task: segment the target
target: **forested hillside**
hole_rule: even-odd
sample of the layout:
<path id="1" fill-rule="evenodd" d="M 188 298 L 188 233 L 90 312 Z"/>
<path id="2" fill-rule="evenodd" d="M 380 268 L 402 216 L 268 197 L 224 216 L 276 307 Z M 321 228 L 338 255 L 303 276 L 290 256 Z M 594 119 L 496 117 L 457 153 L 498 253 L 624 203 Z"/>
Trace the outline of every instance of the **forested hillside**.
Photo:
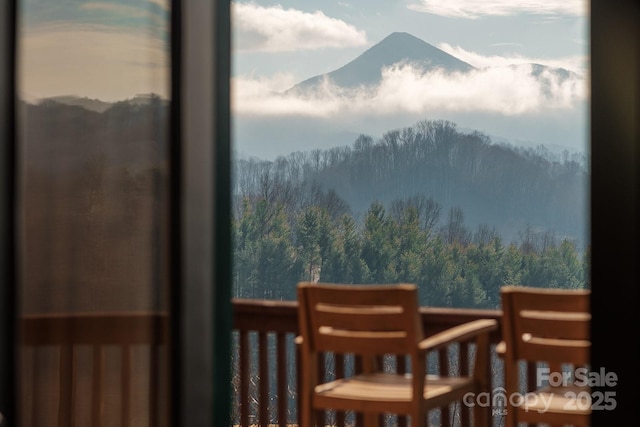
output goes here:
<path id="1" fill-rule="evenodd" d="M 235 286 L 237 295 L 271 298 L 294 298 L 294 284 L 301 279 L 351 283 L 414 282 L 421 286 L 423 304 L 445 306 L 496 307 L 499 286 L 509 283 L 556 287 L 585 287 L 586 256 L 584 236 L 587 225 L 586 201 L 588 178 L 585 158 L 567 154 L 556 156 L 542 147 L 532 150 L 494 144 L 484 135 L 474 132 L 461 132 L 454 123 L 423 121 L 410 128 L 388 132 L 378 141 L 363 135 L 350 147 L 294 153 L 271 162 L 249 159 L 236 159 L 234 176 Z"/>
<path id="2" fill-rule="evenodd" d="M 588 176 L 585 156 L 573 154 L 554 155 L 545 148 L 526 149 L 493 144 L 486 135 L 459 131 L 454 123 L 439 121 L 422 121 L 412 127 L 390 131 L 377 141 L 362 134 L 352 146 L 293 153 L 274 162 L 240 159 L 236 162 L 236 194 L 241 197 L 259 195 L 267 191 L 284 202 L 293 196 L 288 193 L 305 192 L 304 186 L 314 185 L 339 197 L 356 217 L 365 212 L 374 200 L 387 205 L 397 199 L 422 196 L 432 199 L 444 210 L 459 208 L 464 212 L 466 224 L 474 228 L 482 224 L 495 227 L 503 238 L 512 241 L 525 226 L 554 233 L 560 237 L 572 239 L 583 246 L 587 225 Z"/>
<path id="3" fill-rule="evenodd" d="M 274 161 L 234 158 L 233 181 L 233 286 L 236 297 L 295 299 L 295 284 L 302 279 L 354 283 L 412 282 L 419 285 L 423 305 L 467 307 L 498 307 L 498 287 L 510 283 L 549 287 L 585 287 L 589 248 L 583 238 L 587 225 L 587 160 L 578 156 L 554 155 L 542 147 L 532 150 L 494 144 L 483 134 L 461 131 L 451 122 L 423 121 L 410 128 L 390 131 L 377 141 L 363 134 L 349 147 L 291 153 Z M 96 295 L 127 295 L 126 303 L 133 307 L 139 299 L 147 301 L 165 266 L 167 181 L 167 105 L 152 96 L 146 103 L 119 102 L 100 113 L 51 101 L 35 105 L 23 104 L 25 137 L 23 180 L 26 195 L 24 216 L 25 252 L 34 267 L 24 275 L 28 290 L 45 282 L 78 295 L 74 307 L 61 307 L 65 298 L 42 300 L 27 309 L 35 311 L 89 309 Z M 144 263 L 130 261 L 139 253 L 150 254 Z M 43 251 L 56 254 L 56 260 L 48 260 Z M 116 297 L 113 307 L 125 303 Z M 93 275 L 94 267 L 105 273 Z M 70 251 L 74 245 L 83 250 Z"/>

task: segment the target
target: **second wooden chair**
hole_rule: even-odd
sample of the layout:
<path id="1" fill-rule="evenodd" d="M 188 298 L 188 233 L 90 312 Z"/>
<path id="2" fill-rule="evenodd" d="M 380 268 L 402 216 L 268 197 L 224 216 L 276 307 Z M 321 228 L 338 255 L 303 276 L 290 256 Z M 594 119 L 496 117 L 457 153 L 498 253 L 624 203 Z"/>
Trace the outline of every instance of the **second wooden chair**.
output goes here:
<path id="1" fill-rule="evenodd" d="M 591 407 L 590 389 L 576 375 L 576 369 L 587 370 L 590 358 L 590 291 L 586 289 L 554 289 L 517 286 L 506 286 L 501 289 L 503 316 L 503 340 L 498 347 L 498 353 L 503 357 L 505 370 L 505 393 L 508 401 L 505 426 L 514 427 L 523 422 L 534 424 L 588 426 L 590 421 Z M 526 382 L 523 368 L 528 365 L 532 373 Z"/>

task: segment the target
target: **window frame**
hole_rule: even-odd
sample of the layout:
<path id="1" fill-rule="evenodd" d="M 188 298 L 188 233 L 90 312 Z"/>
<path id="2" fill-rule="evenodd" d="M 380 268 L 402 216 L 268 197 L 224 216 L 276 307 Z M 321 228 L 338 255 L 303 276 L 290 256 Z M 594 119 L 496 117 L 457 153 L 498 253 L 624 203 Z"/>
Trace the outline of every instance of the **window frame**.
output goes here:
<path id="1" fill-rule="evenodd" d="M 640 156 L 640 28 L 640 5 L 633 0 L 608 1 L 604 0 L 590 0 L 591 63 L 591 189 L 591 266 L 590 277 L 592 293 L 591 303 L 592 371 L 598 372 L 602 368 L 617 375 L 619 381 L 615 387 L 596 387 L 596 391 L 615 392 L 616 407 L 614 411 L 592 411 L 592 425 L 623 425 L 637 416 L 637 387 L 640 382 L 638 363 L 640 356 L 635 335 L 632 339 L 633 346 L 620 341 L 614 329 L 629 330 L 635 323 L 634 317 L 638 310 L 638 284 L 640 264 L 638 217 L 640 213 L 638 195 Z"/>
<path id="2" fill-rule="evenodd" d="M 0 425 L 5 425 L 1 418 L 10 419 L 15 417 L 17 405 L 15 395 L 17 376 L 15 367 L 17 362 L 14 349 L 17 334 L 16 321 L 16 272 L 15 231 L 16 177 L 15 162 L 16 150 L 15 144 L 16 136 L 15 122 L 16 110 L 14 89 L 16 78 L 16 20 L 17 13 L 15 0 L 5 0 L 0 5 L 0 58 L 4 59 L 0 68 L 0 276 L 3 280 L 0 284 Z"/>
<path id="3" fill-rule="evenodd" d="M 175 426 L 210 426 L 216 424 L 215 420 L 230 419 L 231 283 L 231 216 L 230 79 L 230 1 L 195 2 L 172 0 L 172 135 L 173 145 L 171 156 L 173 181 L 172 188 L 172 257 L 174 261 L 172 278 L 173 342 L 172 392 L 178 394 L 173 409 L 172 419 Z"/>

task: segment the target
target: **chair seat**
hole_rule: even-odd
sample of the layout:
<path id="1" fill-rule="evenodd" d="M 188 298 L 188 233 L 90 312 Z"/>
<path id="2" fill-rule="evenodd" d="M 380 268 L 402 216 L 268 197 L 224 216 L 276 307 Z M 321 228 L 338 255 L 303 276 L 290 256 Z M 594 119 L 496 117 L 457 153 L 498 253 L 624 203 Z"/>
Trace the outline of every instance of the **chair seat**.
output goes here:
<path id="1" fill-rule="evenodd" d="M 345 379 L 340 379 L 329 382 L 316 387 L 313 402 L 314 406 L 319 408 L 329 406 L 339 409 L 353 409 L 364 412 L 374 409 L 376 405 L 384 402 L 385 406 L 393 407 L 392 411 L 403 412 L 409 412 L 412 404 L 412 376 L 408 374 L 402 375 L 383 373 L 375 373 L 371 374 L 361 374 Z M 439 407 L 444 402 L 450 401 L 452 394 L 462 397 L 465 393 L 474 390 L 475 384 L 472 377 L 442 377 L 434 375 L 427 375 L 424 390 L 424 397 L 428 403 L 429 408 Z"/>

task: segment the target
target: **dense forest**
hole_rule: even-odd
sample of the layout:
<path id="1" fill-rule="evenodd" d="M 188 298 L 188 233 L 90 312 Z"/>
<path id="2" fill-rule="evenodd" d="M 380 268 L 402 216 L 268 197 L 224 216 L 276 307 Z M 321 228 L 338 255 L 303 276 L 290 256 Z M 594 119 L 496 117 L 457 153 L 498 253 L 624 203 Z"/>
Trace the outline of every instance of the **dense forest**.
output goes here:
<path id="1" fill-rule="evenodd" d="M 413 282 L 419 284 L 422 305 L 469 307 L 498 307 L 498 288 L 506 283 L 546 287 L 586 287 L 588 266 L 588 246 L 585 241 L 587 218 L 586 201 L 588 177 L 586 158 L 566 153 L 555 155 L 543 147 L 527 149 L 495 144 L 479 132 L 460 132 L 452 122 L 423 121 L 410 128 L 388 132 L 378 141 L 363 135 L 350 147 L 294 153 L 271 162 L 254 159 L 236 159 L 234 174 L 234 289 L 237 296 L 257 298 L 295 299 L 295 283 L 301 279 L 353 283 Z"/>

